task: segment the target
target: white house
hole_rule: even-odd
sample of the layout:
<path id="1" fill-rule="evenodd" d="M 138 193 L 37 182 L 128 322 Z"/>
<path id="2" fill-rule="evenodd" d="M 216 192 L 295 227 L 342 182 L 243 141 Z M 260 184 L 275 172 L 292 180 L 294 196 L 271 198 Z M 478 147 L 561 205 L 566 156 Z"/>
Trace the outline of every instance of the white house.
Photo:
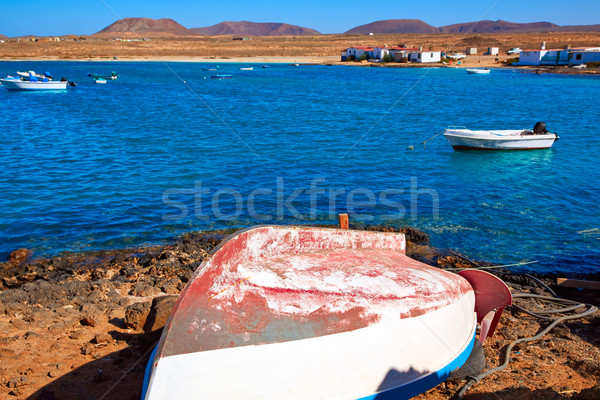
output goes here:
<path id="1" fill-rule="evenodd" d="M 488 47 L 487 54 L 490 55 L 498 55 L 499 53 L 499 48 L 497 47 Z"/>
<path id="2" fill-rule="evenodd" d="M 376 59 L 383 59 L 386 55 L 390 54 L 390 48 L 388 47 L 374 47 L 373 52 L 373 58 Z"/>
<path id="3" fill-rule="evenodd" d="M 373 50 L 375 50 L 371 47 L 351 47 L 346 50 L 346 56 L 349 57 L 354 55 L 355 59 L 359 59 L 365 53 L 368 59 L 373 58 Z"/>
<path id="4" fill-rule="evenodd" d="M 545 42 L 543 42 L 540 49 L 532 50 L 521 50 L 519 57 L 519 62 L 514 65 L 569 65 L 573 64 L 578 65 L 593 61 L 600 61 L 600 48 L 554 49 L 545 49 Z"/>
<path id="5" fill-rule="evenodd" d="M 583 64 L 590 62 L 600 62 L 600 48 L 586 48 L 584 49 L 569 49 L 571 57 L 570 58 L 570 64 L 574 64 L 578 65 Z"/>
<path id="6" fill-rule="evenodd" d="M 409 53 L 408 57 L 408 61 L 411 62 L 427 63 L 434 62 L 441 62 L 441 51 L 414 51 Z"/>

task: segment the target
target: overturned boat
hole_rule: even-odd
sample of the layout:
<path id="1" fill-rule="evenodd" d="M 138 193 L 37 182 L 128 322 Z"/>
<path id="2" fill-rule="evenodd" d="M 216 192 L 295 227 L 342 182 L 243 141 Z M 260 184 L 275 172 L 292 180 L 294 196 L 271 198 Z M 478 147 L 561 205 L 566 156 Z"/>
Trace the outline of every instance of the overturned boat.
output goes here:
<path id="1" fill-rule="evenodd" d="M 255 399 L 342 399 L 409 398 L 425 391 L 443 381 L 468 358 L 474 345 L 477 321 L 482 322 L 481 341 L 492 334 L 505 304 L 510 303 L 510 291 L 500 280 L 482 271 L 473 271 L 465 277 L 423 264 L 405 255 L 404 234 L 305 227 L 260 226 L 239 232 L 229 237 L 204 260 L 180 295 L 147 366 L 142 399 L 195 399 L 200 398 Z"/>
<path id="2" fill-rule="evenodd" d="M 546 130 L 546 126 L 544 122 L 537 122 L 533 129 L 501 130 L 470 130 L 463 126 L 450 126 L 444 131 L 444 135 L 452 147 L 456 150 L 466 150 L 470 149 L 489 150 L 514 150 L 545 149 L 550 148 L 559 137 L 556 133 L 551 133 Z"/>

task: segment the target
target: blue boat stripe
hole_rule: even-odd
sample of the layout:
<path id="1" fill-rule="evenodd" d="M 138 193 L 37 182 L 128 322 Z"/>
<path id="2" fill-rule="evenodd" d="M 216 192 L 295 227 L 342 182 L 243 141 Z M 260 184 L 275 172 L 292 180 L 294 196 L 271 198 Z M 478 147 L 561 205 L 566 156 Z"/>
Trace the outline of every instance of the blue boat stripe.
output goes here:
<path id="1" fill-rule="evenodd" d="M 469 357 L 476 339 L 474 334 L 469 344 L 461 354 L 450 363 L 439 370 L 419 379 L 404 385 L 389 389 L 375 394 L 360 398 L 359 400 L 398 400 L 409 399 L 430 389 L 436 386 L 447 379 L 450 373 L 457 368 L 461 367 Z"/>

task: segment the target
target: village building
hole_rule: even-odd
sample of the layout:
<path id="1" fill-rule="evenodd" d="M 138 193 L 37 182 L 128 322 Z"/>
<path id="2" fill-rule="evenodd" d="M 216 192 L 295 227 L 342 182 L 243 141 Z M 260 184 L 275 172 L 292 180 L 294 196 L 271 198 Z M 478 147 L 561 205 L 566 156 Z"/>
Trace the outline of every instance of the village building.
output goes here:
<path id="1" fill-rule="evenodd" d="M 512 64 L 517 65 L 537 66 L 535 65 L 579 65 L 594 61 L 600 61 L 600 47 L 592 48 L 577 48 L 555 49 L 545 49 L 545 42 L 543 42 L 540 49 L 530 50 L 521 50 L 518 62 Z"/>

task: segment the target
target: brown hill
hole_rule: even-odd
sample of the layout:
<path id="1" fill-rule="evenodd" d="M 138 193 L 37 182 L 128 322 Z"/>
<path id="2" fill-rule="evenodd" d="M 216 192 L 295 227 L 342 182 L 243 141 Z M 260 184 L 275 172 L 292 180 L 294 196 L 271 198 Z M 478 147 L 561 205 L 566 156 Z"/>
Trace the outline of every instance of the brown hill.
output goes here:
<path id="1" fill-rule="evenodd" d="M 484 20 L 483 21 L 462 23 L 444 26 L 439 28 L 442 33 L 461 33 L 465 32 L 482 33 L 525 32 L 553 31 L 560 27 L 555 24 L 547 22 L 521 23 L 514 23 L 501 20 L 496 21 Z"/>
<path id="2" fill-rule="evenodd" d="M 233 22 L 235 21 L 225 21 L 209 27 L 191 28 L 190 30 L 197 34 L 209 36 L 224 35 L 236 35 L 259 36 L 284 36 L 288 35 L 297 36 L 307 36 L 320 35 L 320 32 L 312 29 L 283 23 L 257 23 L 245 21 Z"/>
<path id="3" fill-rule="evenodd" d="M 600 24 L 596 24 L 598 25 L 575 25 L 565 26 L 561 26 L 555 31 L 566 32 L 583 32 L 596 31 L 600 31 Z"/>
<path id="4" fill-rule="evenodd" d="M 105 35 L 124 34 L 128 36 L 132 34 L 151 36 L 163 35 L 170 36 L 180 36 L 195 35 L 195 33 L 171 19 L 160 19 L 156 20 L 147 18 L 126 18 L 117 21 L 98 32 L 94 35 Z"/>
<path id="5" fill-rule="evenodd" d="M 345 32 L 345 33 L 356 34 L 364 34 L 375 33 L 380 34 L 403 33 L 438 33 L 439 29 L 424 22 L 418 19 L 395 19 L 391 20 L 382 20 L 359 26 Z"/>
<path id="6" fill-rule="evenodd" d="M 2 39 L 3 40 L 9 38 L 7 36 L 0 34 L 0 39 Z"/>

